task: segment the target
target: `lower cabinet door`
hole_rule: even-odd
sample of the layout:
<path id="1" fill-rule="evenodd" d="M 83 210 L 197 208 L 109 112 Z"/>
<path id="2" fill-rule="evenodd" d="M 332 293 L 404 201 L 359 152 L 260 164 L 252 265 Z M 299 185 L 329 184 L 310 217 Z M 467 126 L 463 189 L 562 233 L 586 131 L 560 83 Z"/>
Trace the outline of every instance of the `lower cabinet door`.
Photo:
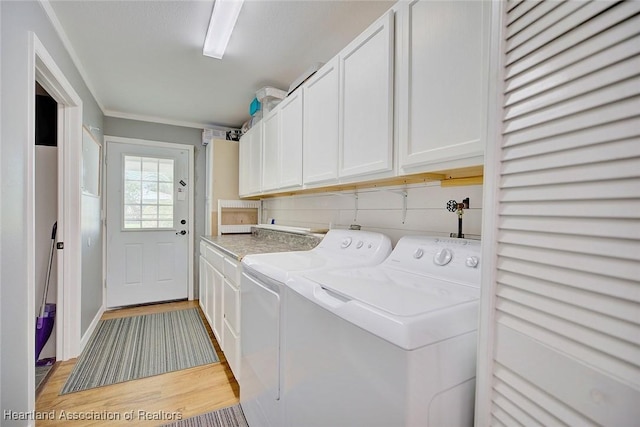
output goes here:
<path id="1" fill-rule="evenodd" d="M 224 331 L 223 333 L 225 345 L 224 353 L 228 363 L 236 379 L 240 378 L 240 337 L 230 326 L 226 319 L 223 321 L 224 327 Z"/>
<path id="2" fill-rule="evenodd" d="M 224 317 L 234 331 L 240 331 L 240 292 L 228 279 L 224 279 Z"/>
<path id="3" fill-rule="evenodd" d="M 208 273 L 207 263 L 204 256 L 200 256 L 199 261 L 199 304 L 206 318 L 211 326 L 212 320 L 209 316 L 207 303 Z"/>
<path id="4" fill-rule="evenodd" d="M 212 291 L 213 296 L 212 305 L 213 319 L 212 329 L 217 340 L 222 350 L 225 351 L 225 347 L 224 338 L 222 332 L 223 324 L 222 326 L 223 318 L 223 292 L 224 276 L 218 270 L 212 269 L 212 275 L 213 279 L 212 282 L 213 286 Z"/>

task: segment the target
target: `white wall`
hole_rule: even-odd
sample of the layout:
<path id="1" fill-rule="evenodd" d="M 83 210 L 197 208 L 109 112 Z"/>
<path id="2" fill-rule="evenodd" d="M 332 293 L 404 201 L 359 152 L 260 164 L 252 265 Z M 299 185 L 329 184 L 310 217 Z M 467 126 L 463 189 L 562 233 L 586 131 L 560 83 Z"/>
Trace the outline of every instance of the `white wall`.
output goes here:
<path id="1" fill-rule="evenodd" d="M 465 197 L 470 197 L 470 209 L 466 210 L 463 217 L 463 232 L 467 237 L 479 238 L 481 230 L 482 185 L 442 188 L 438 182 L 432 182 L 407 186 L 408 194 L 406 220 L 402 223 L 403 196 L 392 191 L 400 191 L 406 188 L 401 186 L 370 189 L 358 191 L 358 211 L 355 219 L 353 191 L 346 192 L 281 197 L 264 200 L 262 223 L 269 222 L 272 217 L 277 225 L 284 225 L 317 228 L 346 228 L 354 222 L 361 225 L 363 230 L 377 231 L 388 235 L 395 244 L 400 237 L 411 234 L 445 236 L 458 231 L 457 214 L 449 212 L 446 208 L 447 201 L 454 200 L 461 202 Z"/>
<path id="2" fill-rule="evenodd" d="M 26 285 L 28 272 L 27 241 L 27 231 L 32 219 L 26 217 L 28 187 L 31 181 L 27 174 L 28 168 L 28 101 L 30 66 L 28 53 L 29 32 L 34 32 L 83 101 L 83 123 L 101 128 L 103 115 L 39 2 L 31 1 L 9 2 L 0 0 L 0 38 L 1 116 L 0 157 L 1 207 L 2 215 L 0 219 L 1 238 L 0 285 L 1 302 L 0 311 L 0 344 L 2 351 L 0 359 L 0 410 L 29 411 L 33 402 L 34 390 L 30 388 L 27 380 L 30 370 L 34 370 L 34 354 L 28 349 L 34 338 L 34 330 L 28 330 L 27 326 L 35 320 L 29 319 L 27 307 L 33 303 Z M 83 289 L 82 296 L 82 306 L 101 305 L 101 301 L 89 301 Z M 27 421 L 2 420 L 2 426 L 27 425 Z M 101 258 L 98 265 L 86 265 L 83 256 L 83 268 L 102 268 Z"/>

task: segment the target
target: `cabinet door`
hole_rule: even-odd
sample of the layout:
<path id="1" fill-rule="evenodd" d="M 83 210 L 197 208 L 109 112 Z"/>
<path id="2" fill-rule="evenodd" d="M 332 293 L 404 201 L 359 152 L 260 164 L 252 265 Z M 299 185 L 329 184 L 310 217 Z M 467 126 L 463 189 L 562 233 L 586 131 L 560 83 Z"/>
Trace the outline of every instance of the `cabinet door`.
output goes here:
<path id="1" fill-rule="evenodd" d="M 222 273 L 212 268 L 212 277 L 213 311 L 213 323 L 212 328 L 215 336 L 219 343 L 222 350 L 224 351 L 224 343 L 222 338 L 223 306 L 223 291 L 224 277 Z"/>
<path id="2" fill-rule="evenodd" d="M 488 63 L 488 35 L 490 2 L 478 1 L 439 1 L 420 0 L 403 3 L 400 7 L 403 33 L 399 85 L 399 145 L 400 167 L 416 172 L 472 165 L 461 163 L 443 164 L 447 162 L 482 155 L 484 150 L 484 133 L 487 104 L 488 77 L 486 70 Z"/>
<path id="3" fill-rule="evenodd" d="M 250 135 L 248 149 L 248 188 L 249 194 L 257 194 L 261 192 L 262 170 L 262 120 L 252 128 L 246 135 Z"/>
<path id="4" fill-rule="evenodd" d="M 263 119 L 263 145 L 262 168 L 262 191 L 269 191 L 279 188 L 279 154 L 281 150 L 279 148 L 281 131 L 280 122 L 280 109 L 276 107 L 277 109 Z"/>
<path id="5" fill-rule="evenodd" d="M 212 323 L 212 319 L 208 316 L 207 295 L 207 280 L 208 274 L 207 263 L 203 255 L 199 256 L 199 304 L 210 325 Z"/>
<path id="6" fill-rule="evenodd" d="M 303 140 L 303 95 L 302 90 L 297 90 L 283 101 L 281 106 L 279 106 L 280 126 L 279 173 L 279 188 L 290 188 L 302 185 L 302 162 Z"/>
<path id="7" fill-rule="evenodd" d="M 243 197 L 249 194 L 249 150 L 250 138 L 249 131 L 240 138 L 239 145 L 239 162 L 238 166 L 239 172 L 238 182 L 239 188 L 239 196 Z"/>
<path id="8" fill-rule="evenodd" d="M 340 158 L 339 177 L 348 177 L 388 171 L 393 169 L 393 86 L 394 38 L 394 13 L 390 10 L 350 44 L 339 54 L 340 66 Z"/>
<path id="9" fill-rule="evenodd" d="M 313 75 L 303 86 L 303 135 L 304 142 L 303 149 L 303 181 L 305 185 L 326 182 L 336 181 L 338 176 L 339 117 L 339 62 L 337 56 Z"/>

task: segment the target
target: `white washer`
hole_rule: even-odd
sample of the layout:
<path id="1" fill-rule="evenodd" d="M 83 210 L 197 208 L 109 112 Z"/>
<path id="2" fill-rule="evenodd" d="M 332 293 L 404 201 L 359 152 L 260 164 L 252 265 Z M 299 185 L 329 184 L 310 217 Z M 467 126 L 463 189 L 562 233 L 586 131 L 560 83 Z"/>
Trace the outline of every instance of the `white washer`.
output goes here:
<path id="1" fill-rule="evenodd" d="M 307 272 L 351 266 L 375 265 L 384 261 L 391 251 L 391 241 L 383 234 L 363 231 L 343 230 L 330 230 L 317 247 L 309 251 L 273 253 L 246 256 L 242 261 L 243 269 L 240 291 L 241 295 L 241 344 L 240 401 L 247 420 L 252 427 L 272 426 L 281 427 L 283 422 L 281 400 L 282 363 L 281 358 L 281 334 L 283 325 L 286 324 L 286 312 L 281 298 L 285 281 L 293 275 Z"/>
<path id="2" fill-rule="evenodd" d="M 284 379 L 283 386 L 284 426 L 298 427 L 355 426 L 469 426 L 473 425 L 475 379 L 476 341 L 480 276 L 480 241 L 419 237 L 403 237 L 385 262 L 377 266 L 316 272 L 288 279 L 285 294 L 287 321 L 284 327 Z"/>

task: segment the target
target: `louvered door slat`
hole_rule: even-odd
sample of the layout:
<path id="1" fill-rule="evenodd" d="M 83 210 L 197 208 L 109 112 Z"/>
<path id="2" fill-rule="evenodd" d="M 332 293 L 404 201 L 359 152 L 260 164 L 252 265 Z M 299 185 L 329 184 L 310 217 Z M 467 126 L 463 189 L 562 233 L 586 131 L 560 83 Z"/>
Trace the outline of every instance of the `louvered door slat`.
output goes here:
<path id="1" fill-rule="evenodd" d="M 514 36 L 510 37 L 509 32 L 510 25 L 507 29 L 507 42 L 506 49 L 507 53 L 513 52 L 517 48 L 522 47 L 524 43 L 527 43 L 526 48 L 521 49 L 516 56 L 522 57 L 526 55 L 529 50 L 536 49 L 540 46 L 546 44 L 549 40 L 554 38 L 555 33 L 564 29 L 567 30 L 564 26 L 559 26 L 557 22 L 562 22 L 566 17 L 586 6 L 587 2 L 561 2 L 547 1 L 542 4 L 531 11 L 528 15 L 532 16 L 533 23 Z M 569 23 L 566 28 L 570 28 Z"/>
<path id="2" fill-rule="evenodd" d="M 583 290 L 573 286 L 568 286 L 564 284 L 539 279 L 535 279 L 519 273 L 504 270 L 497 273 L 497 283 L 502 283 L 511 287 L 540 295 L 560 301 L 570 301 L 572 304 L 590 309 L 594 312 L 599 313 L 615 318 L 626 321 L 632 320 L 636 324 L 640 324 L 640 320 L 636 303 L 597 292 Z"/>
<path id="3" fill-rule="evenodd" d="M 521 389 L 513 387 L 504 381 L 496 380 L 494 389 L 496 393 L 493 400 L 496 404 L 502 407 L 506 407 L 507 403 L 511 403 L 520 410 L 521 413 L 525 414 L 527 425 L 533 425 L 544 426 L 557 425 L 561 423 L 559 419 L 551 414 L 540 406 L 536 404 L 521 391 Z"/>
<path id="4" fill-rule="evenodd" d="M 625 1 L 615 7 L 610 8 L 600 15 L 594 17 L 588 21 L 582 23 L 574 22 L 574 30 L 550 42 L 524 58 L 519 57 L 507 58 L 506 84 L 509 88 L 509 79 L 542 64 L 542 62 L 550 59 L 557 55 L 570 49 L 575 50 L 574 55 L 579 59 L 594 53 L 591 47 L 583 49 L 572 49 L 583 43 L 587 43 L 591 37 L 598 36 L 605 33 L 609 28 L 613 32 L 617 31 L 613 27 L 631 18 L 640 11 L 640 2 L 632 1 Z M 610 6 L 610 2 L 595 2 Z M 637 34 L 639 30 L 636 25 L 633 34 Z"/>
<path id="5" fill-rule="evenodd" d="M 495 422 L 495 425 L 498 426 L 517 427 L 524 425 L 518 421 L 502 408 L 498 405 L 494 405 L 492 409 Z"/>
<path id="6" fill-rule="evenodd" d="M 505 188 L 514 187 L 567 183 L 591 182 L 609 179 L 621 179 L 638 178 L 640 174 L 637 157 L 623 160 L 617 160 L 605 163 L 597 163 L 582 165 L 567 166 L 562 168 L 556 168 L 505 175 L 503 182 Z M 636 180 L 637 185 L 640 185 L 640 180 Z M 615 173 L 611 172 L 612 168 L 615 168 Z"/>
<path id="7" fill-rule="evenodd" d="M 524 128 L 525 131 L 515 132 L 505 135 L 504 140 L 504 146 L 508 146 L 525 143 L 578 131 L 590 127 L 594 127 L 629 118 L 637 118 L 640 107 L 640 96 L 635 98 L 627 99 L 595 109 L 591 109 L 577 114 L 540 124 L 534 127 Z"/>
<path id="8" fill-rule="evenodd" d="M 526 29 L 533 25 L 535 26 L 538 19 L 557 7 L 562 4 L 559 2 L 545 1 L 537 5 L 534 13 L 531 11 L 519 19 L 515 20 L 511 23 L 508 24 L 506 37 L 509 39 L 513 37 L 525 29 Z"/>
<path id="9" fill-rule="evenodd" d="M 539 6 L 544 1 L 540 0 L 521 0 L 519 1 L 511 1 L 507 2 L 507 9 L 510 10 L 509 17 L 510 23 L 514 21 L 527 14 L 531 9 Z"/>
<path id="10" fill-rule="evenodd" d="M 572 75 L 571 70 L 566 70 L 551 77 L 563 75 L 554 81 L 540 81 L 528 86 L 521 91 L 517 91 L 508 97 L 508 102 L 505 118 L 508 120 L 526 114 L 562 103 L 566 103 L 577 93 L 591 92 L 595 96 L 601 97 L 596 91 L 615 84 L 618 90 L 624 90 L 624 85 L 629 83 L 624 80 L 630 80 L 640 74 L 640 56 L 636 56 L 625 61 L 592 73 L 583 73 L 579 70 L 576 74 L 582 75 Z M 620 48 L 621 55 L 627 55 L 626 51 L 631 49 L 640 51 L 640 38 L 636 38 Z M 587 68 L 593 64 L 577 63 L 575 68 Z M 592 66 L 600 68 L 602 64 L 601 60 Z M 555 86 L 558 90 L 549 90 Z M 584 105 L 583 110 L 590 106 Z M 604 98 L 600 102 L 606 102 Z M 624 97 L 629 97 L 630 93 Z"/>
<path id="11" fill-rule="evenodd" d="M 495 405 L 503 410 L 510 415 L 512 419 L 517 420 L 518 423 L 525 426 L 538 427 L 543 427 L 543 425 L 525 411 L 520 405 L 516 404 L 517 400 L 517 395 L 515 400 L 511 394 L 511 399 L 504 396 L 500 393 L 499 384 L 496 384 L 493 401 Z"/>
<path id="12" fill-rule="evenodd" d="M 510 385 L 513 389 L 517 390 L 530 401 L 532 405 L 536 405 L 548 412 L 552 419 L 546 426 L 564 425 L 575 426 L 597 426 L 592 422 L 561 402 L 551 396 L 543 390 L 534 385 L 497 362 L 495 374 L 497 383 L 502 383 Z M 545 417 L 541 420 L 546 420 L 549 418 Z"/>
<path id="13" fill-rule="evenodd" d="M 554 88 L 558 88 L 577 79 L 584 78 L 583 82 L 577 82 L 584 85 L 585 90 L 591 90 L 620 81 L 638 74 L 640 68 L 637 64 L 640 60 L 637 56 L 640 52 L 640 37 L 636 36 L 616 45 L 606 51 L 602 51 L 570 65 L 563 69 L 551 74 L 547 74 L 527 85 L 514 90 L 508 94 L 505 100 L 505 106 L 511 106 L 517 103 L 537 96 L 541 93 L 555 94 Z M 553 104 L 553 102 L 540 102 L 538 108 Z M 571 86 L 566 86 L 562 91 L 572 91 Z M 605 68 L 612 64 L 616 65 L 611 68 Z M 618 63 L 628 58 L 628 62 Z M 602 73 L 596 72 L 604 68 Z"/>
<path id="14" fill-rule="evenodd" d="M 640 200 L 626 200 L 622 206 L 615 206 L 610 202 L 606 200 L 577 200 L 543 201 L 537 200 L 535 201 L 513 202 L 502 202 L 499 212 L 501 216 L 569 217 L 570 218 L 587 215 L 592 218 L 606 218 L 610 219 L 625 218 L 637 218 L 640 213 Z"/>
<path id="15" fill-rule="evenodd" d="M 574 91 L 556 95 L 560 102 L 536 112 L 538 106 L 534 103 L 526 104 L 516 108 L 516 113 L 512 113 L 512 109 L 507 109 L 505 119 L 510 121 L 505 126 L 505 132 L 512 132 L 537 125 L 550 122 L 576 114 L 591 110 L 597 107 L 617 102 L 640 94 L 640 78 L 635 77 L 611 86 L 607 86 L 589 91 L 589 87 L 581 87 Z M 509 120 L 510 113 L 520 116 Z M 581 81 L 574 84 L 579 85 L 586 83 Z M 576 92 L 584 95 L 575 96 Z"/>
<path id="16" fill-rule="evenodd" d="M 496 113 L 489 121 L 501 124 L 491 129 L 496 146 L 487 151 L 485 208 L 484 259 L 495 259 L 495 263 L 483 272 L 476 425 L 485 426 L 501 423 L 511 425 L 634 426 L 640 418 L 640 227 L 640 1 L 570 1 L 523 4 L 502 11 L 500 42 L 493 45 L 501 54 L 497 72 L 502 78 Z"/>
<path id="17" fill-rule="evenodd" d="M 590 339 L 591 329 L 596 332 L 592 335 L 605 334 L 603 341 L 607 345 L 604 349 L 612 354 L 620 354 L 622 358 L 634 361 L 640 359 L 640 327 L 638 323 L 638 316 L 634 314 L 632 318 L 623 320 L 598 313 L 586 308 L 582 308 L 571 303 L 566 303 L 511 287 L 506 284 L 498 287 L 497 295 L 504 299 L 532 309 L 532 317 L 539 313 L 540 317 L 547 319 L 549 315 L 557 318 L 555 324 L 567 324 L 574 323 L 581 325 L 590 325 L 582 334 Z M 566 334 L 573 339 L 579 340 L 577 335 Z M 574 329 L 583 329 L 577 325 Z M 539 326 L 545 323 L 536 322 Z"/>
<path id="18" fill-rule="evenodd" d="M 638 199 L 638 184 L 637 180 L 611 180 L 609 181 L 568 184 L 560 184 L 549 186 L 541 186 L 521 188 L 506 188 L 502 193 L 503 200 L 506 202 L 515 201 L 542 201 L 603 199 L 608 200 L 613 203 L 628 199 Z"/>
<path id="19" fill-rule="evenodd" d="M 640 261 L 640 251 L 637 250 L 637 244 L 632 240 L 624 240 L 607 237 L 595 239 L 593 235 L 585 236 L 580 236 L 573 233 L 560 234 L 558 233 L 547 233 L 539 231 L 535 233 L 519 230 L 503 230 L 501 242 L 549 250 L 561 250 L 567 252 L 589 255 L 608 257 L 613 253 L 619 254 L 620 258 L 633 261 Z"/>
<path id="20" fill-rule="evenodd" d="M 543 18 L 545 21 L 543 30 L 539 33 L 526 40 L 521 44 L 516 46 L 514 41 L 507 41 L 506 52 L 507 50 L 507 64 L 510 64 L 521 59 L 565 34 L 570 32 L 577 27 L 586 22 L 595 15 L 602 12 L 611 6 L 610 2 L 602 1 L 590 2 L 590 3 L 578 1 L 565 1 L 557 8 L 552 11 Z"/>
<path id="21" fill-rule="evenodd" d="M 529 260 L 523 260 L 512 258 L 499 258 L 497 267 L 500 272 L 504 271 L 528 277 L 534 280 L 540 280 L 541 282 L 556 283 L 563 285 L 590 292 L 601 293 L 624 300 L 632 302 L 636 304 L 640 303 L 640 292 L 639 294 L 636 280 L 626 280 L 608 276 L 604 274 L 594 274 L 589 272 L 579 271 L 548 265 L 541 269 L 539 265 L 529 262 Z M 602 282 L 606 282 L 607 286 L 602 286 Z"/>
<path id="22" fill-rule="evenodd" d="M 640 138 L 636 138 L 584 146 L 568 151 L 563 150 L 528 156 L 511 160 L 505 161 L 503 165 L 503 174 L 507 174 L 524 173 L 530 171 L 548 170 L 555 168 L 560 168 L 572 166 L 580 164 L 583 165 L 619 161 L 626 159 L 631 159 L 640 158 Z"/>
<path id="23" fill-rule="evenodd" d="M 632 117 L 629 119 L 616 121 L 598 126 L 579 129 L 573 132 L 556 135 L 547 138 L 502 148 L 503 160 L 510 160 L 523 158 L 552 153 L 562 152 L 569 153 L 571 149 L 580 149 L 594 145 L 601 144 L 609 144 L 616 141 L 636 137 L 640 135 L 640 126 L 635 126 L 639 117 Z"/>
<path id="24" fill-rule="evenodd" d="M 579 377 L 575 371 L 580 371 L 581 375 L 590 376 L 610 388 L 618 401 L 635 396 L 640 399 L 637 389 L 640 378 L 640 372 L 633 365 L 611 355 L 604 353 L 593 347 L 557 334 L 552 331 L 506 311 L 514 308 L 499 299 L 498 304 L 497 328 L 498 332 L 496 354 L 496 361 L 505 365 L 517 372 L 539 387 L 544 386 L 537 381 L 540 374 L 545 376 L 545 387 L 553 383 L 553 376 L 557 374 L 559 380 L 563 374 L 569 374 L 563 383 L 554 384 L 558 390 L 567 395 L 572 392 L 586 394 L 584 389 L 580 387 Z M 582 366 L 577 369 L 573 366 L 573 372 L 567 368 L 571 361 L 582 361 Z M 590 372 L 590 367 L 604 365 L 607 369 Z M 527 361 L 535 360 L 543 365 L 529 367 Z M 508 348 L 510 344 L 520 348 Z M 546 362 L 544 353 L 549 356 Z M 569 372 L 560 372 L 565 368 Z M 603 408 L 592 408 L 601 411 Z M 516 360 L 519 356 L 524 360 Z M 552 391 L 554 387 L 546 389 Z M 562 363 L 558 363 L 559 358 Z"/>

